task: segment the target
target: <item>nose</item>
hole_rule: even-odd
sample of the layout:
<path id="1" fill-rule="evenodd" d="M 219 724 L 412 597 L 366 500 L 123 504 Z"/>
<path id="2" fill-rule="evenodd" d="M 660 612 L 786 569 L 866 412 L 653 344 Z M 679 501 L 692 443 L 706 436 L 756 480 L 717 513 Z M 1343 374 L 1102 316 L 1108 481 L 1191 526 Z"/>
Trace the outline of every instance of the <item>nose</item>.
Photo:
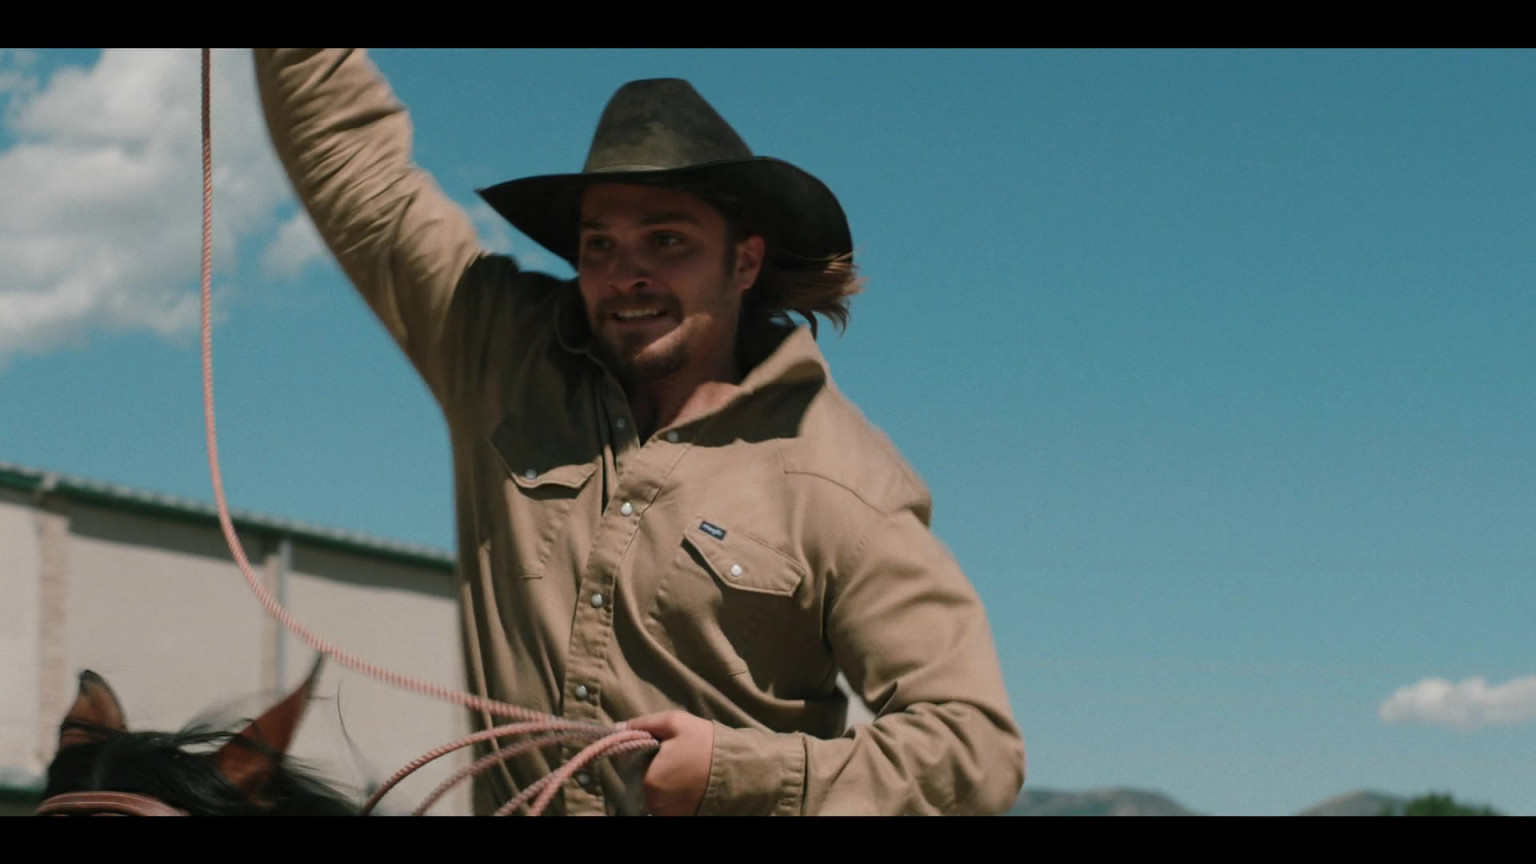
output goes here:
<path id="1" fill-rule="evenodd" d="M 614 291 L 626 294 L 639 293 L 649 288 L 653 279 L 649 266 L 631 250 L 621 246 L 615 249 L 610 262 L 608 280 Z"/>

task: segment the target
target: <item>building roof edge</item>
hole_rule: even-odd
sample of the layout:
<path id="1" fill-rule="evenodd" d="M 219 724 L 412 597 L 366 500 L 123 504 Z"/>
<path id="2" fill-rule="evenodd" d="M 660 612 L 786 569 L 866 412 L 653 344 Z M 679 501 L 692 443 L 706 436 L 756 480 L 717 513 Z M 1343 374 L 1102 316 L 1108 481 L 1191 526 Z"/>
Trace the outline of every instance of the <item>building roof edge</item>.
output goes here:
<path id="1" fill-rule="evenodd" d="M 60 495 L 71 500 L 178 519 L 199 524 L 218 524 L 217 508 L 209 503 L 4 462 L 0 462 L 0 488 L 9 488 L 37 495 Z M 440 569 L 447 573 L 454 571 L 455 559 L 452 554 L 436 548 L 306 523 L 302 521 L 232 509 L 231 518 L 238 530 L 289 536 L 312 544 Z"/>

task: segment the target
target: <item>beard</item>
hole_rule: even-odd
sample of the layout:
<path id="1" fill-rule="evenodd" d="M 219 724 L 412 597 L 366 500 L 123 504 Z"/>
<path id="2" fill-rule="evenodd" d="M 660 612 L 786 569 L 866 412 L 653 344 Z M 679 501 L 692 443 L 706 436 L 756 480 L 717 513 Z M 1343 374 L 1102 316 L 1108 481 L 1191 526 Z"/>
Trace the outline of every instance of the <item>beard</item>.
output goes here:
<path id="1" fill-rule="evenodd" d="M 647 384 L 662 380 L 685 368 L 690 361 L 690 352 L 686 340 L 673 338 L 676 330 L 660 339 L 648 342 L 641 339 L 598 340 L 602 358 L 625 385 Z"/>
<path id="2" fill-rule="evenodd" d="M 739 312 L 740 299 L 732 294 L 730 282 L 736 259 L 734 247 L 725 256 L 718 283 L 698 297 L 700 307 L 687 315 L 678 297 L 643 293 L 626 298 L 611 298 L 590 312 L 589 323 L 594 334 L 599 357 L 628 389 L 655 383 L 686 369 L 699 357 L 695 343 L 701 335 L 707 336 L 710 325 L 700 318 L 701 314 L 713 319 L 735 320 Z M 652 306 L 660 308 L 665 316 L 676 322 L 675 326 L 658 337 L 613 326 L 614 315 L 626 309 Z"/>
<path id="3" fill-rule="evenodd" d="M 603 326 L 603 322 L 611 322 L 614 313 L 636 301 L 626 303 L 616 302 L 606 304 L 596 312 L 594 327 L 597 333 L 596 346 L 601 360 L 627 385 L 646 384 L 661 380 L 685 368 L 691 359 L 687 336 L 688 321 L 680 321 L 676 327 L 657 338 L 644 333 L 627 332 L 618 328 Z M 682 312 L 675 300 L 663 301 L 664 313 L 675 320 L 681 318 Z M 656 302 L 652 297 L 635 298 L 641 304 Z"/>

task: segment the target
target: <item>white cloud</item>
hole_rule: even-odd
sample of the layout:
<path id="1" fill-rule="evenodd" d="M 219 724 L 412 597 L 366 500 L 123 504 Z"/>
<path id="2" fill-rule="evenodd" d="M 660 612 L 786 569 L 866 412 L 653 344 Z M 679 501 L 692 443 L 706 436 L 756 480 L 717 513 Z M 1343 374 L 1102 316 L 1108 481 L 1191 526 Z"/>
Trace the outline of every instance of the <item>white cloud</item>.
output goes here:
<path id="1" fill-rule="evenodd" d="M 0 57 L 12 69 L 0 71 L 9 90 L 4 124 L 16 142 L 0 156 L 0 271 L 8 274 L 0 284 L 0 364 L 16 352 L 42 352 L 64 344 L 80 344 L 93 329 L 137 329 L 173 337 L 196 328 L 201 229 L 200 59 L 196 50 L 105 50 L 93 68 L 62 67 L 42 87 L 28 86 L 19 69 L 31 63 L 25 54 Z M 273 227 L 276 209 L 291 197 L 288 184 L 271 150 L 255 91 L 252 64 L 244 51 L 217 51 L 213 63 L 214 254 L 217 271 L 230 273 L 238 239 Z"/>
<path id="2" fill-rule="evenodd" d="M 262 262 L 264 270 L 270 275 L 285 277 L 297 276 L 311 263 L 325 257 L 329 254 L 322 239 L 306 211 L 301 209 L 282 224 L 272 242 L 263 253 Z"/>
<path id="3" fill-rule="evenodd" d="M 25 49 L 0 49 L 0 67 L 14 67 L 12 68 L 0 68 L 0 95 L 8 95 L 13 91 L 30 92 L 36 88 L 36 77 L 25 70 L 36 63 L 37 57 L 36 52 Z"/>
<path id="4" fill-rule="evenodd" d="M 0 94 L 10 94 L 14 92 L 29 93 L 36 89 L 36 78 L 17 69 L 0 69 Z"/>
<path id="5" fill-rule="evenodd" d="M 1536 719 L 1536 675 L 1512 680 L 1502 685 L 1490 687 L 1481 676 L 1455 683 L 1439 678 L 1428 678 L 1398 690 L 1380 706 L 1379 717 L 1387 723 L 1417 723 L 1455 728 L 1467 731 L 1486 726 L 1513 726 Z"/>
<path id="6" fill-rule="evenodd" d="M 465 209 L 476 229 L 481 244 L 486 250 L 507 255 L 512 255 L 514 242 L 510 224 L 483 200 L 478 200 Z"/>

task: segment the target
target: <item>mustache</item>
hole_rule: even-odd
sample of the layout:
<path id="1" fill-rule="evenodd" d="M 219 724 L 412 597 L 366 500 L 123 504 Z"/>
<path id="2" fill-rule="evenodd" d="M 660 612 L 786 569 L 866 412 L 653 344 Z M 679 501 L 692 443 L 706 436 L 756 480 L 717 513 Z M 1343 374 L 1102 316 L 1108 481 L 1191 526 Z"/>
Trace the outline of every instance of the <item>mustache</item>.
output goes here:
<path id="1" fill-rule="evenodd" d="M 636 294 L 628 296 L 605 299 L 598 304 L 595 310 L 595 318 L 599 320 L 607 318 L 619 312 L 641 309 L 659 309 L 666 313 L 676 316 L 680 315 L 680 305 L 677 299 L 669 295 L 653 294 Z"/>

